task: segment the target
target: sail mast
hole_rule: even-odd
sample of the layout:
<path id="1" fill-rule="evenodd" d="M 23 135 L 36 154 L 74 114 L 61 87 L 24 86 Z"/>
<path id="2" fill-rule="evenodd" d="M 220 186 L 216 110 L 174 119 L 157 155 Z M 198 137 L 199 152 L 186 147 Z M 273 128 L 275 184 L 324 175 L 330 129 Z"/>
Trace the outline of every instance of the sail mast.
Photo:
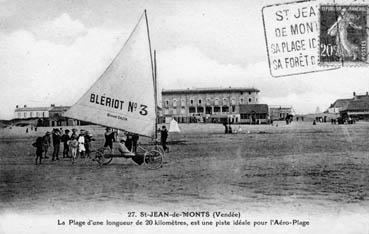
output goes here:
<path id="1" fill-rule="evenodd" d="M 157 71 L 156 54 L 156 50 L 154 50 L 154 87 L 155 103 L 155 112 L 156 116 L 155 121 L 155 139 L 157 139 L 157 134 L 158 128 L 157 130 L 158 120 L 158 112 L 157 108 L 158 110 L 157 103 Z"/>
<path id="2" fill-rule="evenodd" d="M 148 39 L 149 45 L 150 56 L 151 64 L 152 76 L 154 84 L 154 91 L 155 109 L 155 140 L 157 137 L 157 98 L 156 81 L 156 64 L 154 64 L 153 60 L 151 44 L 149 28 L 147 13 L 146 9 L 145 8 L 144 13 L 146 22 Z M 154 53 L 156 53 L 155 50 Z"/>

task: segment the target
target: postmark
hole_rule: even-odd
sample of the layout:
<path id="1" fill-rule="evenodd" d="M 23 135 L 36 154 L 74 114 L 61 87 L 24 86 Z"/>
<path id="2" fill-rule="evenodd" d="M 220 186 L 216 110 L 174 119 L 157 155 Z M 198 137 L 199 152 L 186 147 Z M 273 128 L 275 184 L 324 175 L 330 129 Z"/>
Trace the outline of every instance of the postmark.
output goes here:
<path id="1" fill-rule="evenodd" d="M 299 1 L 287 3 L 264 6 L 262 12 L 266 45 L 270 72 L 273 77 L 279 77 L 329 70 L 327 67 L 319 66 L 319 5 L 317 1 Z"/>
<path id="2" fill-rule="evenodd" d="M 367 32 L 368 26 L 368 5 L 321 5 L 319 10 L 320 12 L 320 30 L 319 43 L 320 41 L 319 50 L 319 64 L 322 66 L 365 66 L 369 65 L 368 60 L 368 36 Z"/>

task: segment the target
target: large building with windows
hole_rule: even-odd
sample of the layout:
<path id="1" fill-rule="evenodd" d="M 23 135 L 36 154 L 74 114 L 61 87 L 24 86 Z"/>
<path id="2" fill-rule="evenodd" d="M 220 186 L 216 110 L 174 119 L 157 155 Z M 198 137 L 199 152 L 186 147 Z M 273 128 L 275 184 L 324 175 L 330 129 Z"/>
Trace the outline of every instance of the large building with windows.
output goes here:
<path id="1" fill-rule="evenodd" d="M 230 88 L 209 88 L 187 89 L 163 90 L 162 93 L 162 104 L 161 115 L 164 121 L 173 118 L 180 123 L 203 122 L 217 123 L 226 121 L 237 122 L 242 122 L 240 111 L 240 105 L 254 104 L 258 104 L 259 100 L 259 90 L 254 88 Z"/>
<path id="2" fill-rule="evenodd" d="M 16 106 L 16 108 L 14 114 L 14 118 L 17 119 L 40 118 L 48 118 L 49 116 L 49 110 L 53 107 L 27 107 L 27 105 L 25 105 L 22 107 Z"/>
<path id="3" fill-rule="evenodd" d="M 71 107 L 67 106 L 56 106 L 52 104 L 48 107 L 28 107 L 25 105 L 22 107 L 16 106 L 14 113 L 14 122 L 22 124 L 27 123 L 31 125 L 38 126 L 73 126 L 77 125 L 86 124 L 85 122 L 64 117 L 64 113 Z"/>

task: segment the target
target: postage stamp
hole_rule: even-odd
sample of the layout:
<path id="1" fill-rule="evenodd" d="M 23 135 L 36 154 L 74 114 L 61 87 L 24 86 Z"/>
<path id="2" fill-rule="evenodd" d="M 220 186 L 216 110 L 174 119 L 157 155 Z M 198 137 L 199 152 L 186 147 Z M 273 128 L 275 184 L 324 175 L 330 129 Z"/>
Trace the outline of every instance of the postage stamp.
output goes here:
<path id="1" fill-rule="evenodd" d="M 297 1 L 295 2 L 285 3 L 270 5 L 263 7 L 262 12 L 266 44 L 270 73 L 274 77 L 279 77 L 288 76 L 321 71 L 330 69 L 319 65 L 319 5 L 317 1 Z"/>
<path id="2" fill-rule="evenodd" d="M 324 66 L 365 66 L 369 65 L 368 60 L 368 36 L 367 32 L 368 28 L 368 5 L 321 5 L 319 10 L 320 14 L 319 57 L 319 65 Z"/>

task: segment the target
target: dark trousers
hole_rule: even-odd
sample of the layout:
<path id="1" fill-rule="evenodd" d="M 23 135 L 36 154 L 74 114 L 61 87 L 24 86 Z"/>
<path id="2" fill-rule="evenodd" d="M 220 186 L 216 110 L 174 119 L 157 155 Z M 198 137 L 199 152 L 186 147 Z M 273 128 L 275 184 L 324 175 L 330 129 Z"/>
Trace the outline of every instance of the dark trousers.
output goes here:
<path id="1" fill-rule="evenodd" d="M 164 151 L 170 150 L 169 149 L 167 146 L 167 141 L 166 143 L 167 139 L 166 138 L 162 138 L 161 141 L 162 146 Z"/>
<path id="2" fill-rule="evenodd" d="M 53 155 L 52 159 L 59 159 L 60 144 L 55 144 L 54 146 L 53 144 L 54 152 L 53 150 Z"/>
<path id="3" fill-rule="evenodd" d="M 65 157 L 69 157 L 69 146 L 66 144 L 62 145 L 64 146 L 63 149 L 63 159 Z"/>
<path id="4" fill-rule="evenodd" d="M 41 164 L 42 156 L 43 153 L 42 150 L 37 150 L 36 153 L 36 157 L 35 162 L 36 166 L 39 159 L 39 164 Z"/>

